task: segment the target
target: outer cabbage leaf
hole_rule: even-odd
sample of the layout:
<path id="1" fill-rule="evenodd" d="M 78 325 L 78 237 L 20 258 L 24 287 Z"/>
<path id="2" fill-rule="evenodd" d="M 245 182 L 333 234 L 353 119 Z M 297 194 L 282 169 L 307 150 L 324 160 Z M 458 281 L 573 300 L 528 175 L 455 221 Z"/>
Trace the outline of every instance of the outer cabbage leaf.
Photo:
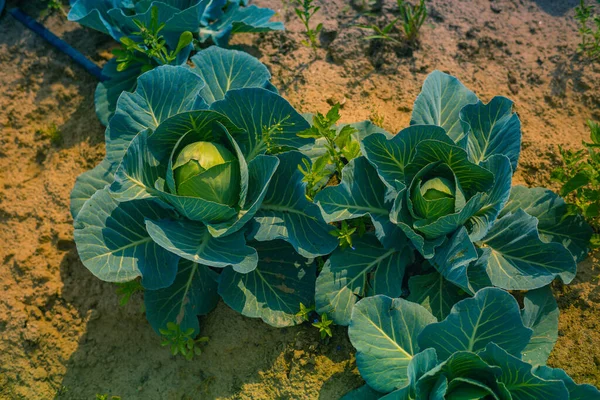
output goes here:
<path id="1" fill-rule="evenodd" d="M 492 284 L 498 287 L 509 290 L 529 290 L 538 288 L 549 284 L 555 277 L 559 276 L 563 282 L 568 283 L 574 278 L 576 270 L 576 264 L 570 252 L 561 244 L 552 242 L 548 243 L 542 241 L 537 230 L 538 220 L 520 209 L 513 214 L 507 214 L 496 222 L 481 243 L 484 247 L 479 261 L 485 268 Z"/>
<path id="2" fill-rule="evenodd" d="M 520 153 L 521 143 L 521 125 L 517 114 L 512 111 L 513 102 L 505 97 L 496 96 L 488 104 L 484 104 L 480 101 L 475 104 L 465 105 L 460 112 L 460 117 L 464 131 L 468 133 L 467 151 L 471 160 L 479 165 L 493 155 L 503 155 L 509 158 L 512 171 L 516 170 Z"/>
<path id="3" fill-rule="evenodd" d="M 342 180 L 339 185 L 326 187 L 315 196 L 315 203 L 320 207 L 327 222 L 340 221 L 363 216 L 369 214 L 376 229 L 377 236 L 385 247 L 393 247 L 399 242 L 403 242 L 404 235 L 400 231 L 389 219 L 389 214 L 392 206 L 391 202 L 385 202 L 387 188 L 379 178 L 376 171 L 363 156 L 350 161 L 344 168 L 342 172 Z"/>
<path id="4" fill-rule="evenodd" d="M 96 114 L 100 121 L 104 126 L 108 126 L 110 118 L 114 115 L 117 105 L 118 99 L 122 92 L 133 92 L 137 84 L 137 78 L 142 74 L 141 69 L 141 65 L 131 65 L 124 71 L 117 71 L 117 66 L 116 59 L 112 58 L 104 66 L 102 70 L 102 75 L 107 79 L 98 83 L 95 93 L 95 104 Z"/>
<path id="5" fill-rule="evenodd" d="M 504 350 L 494 343 L 490 343 L 483 352 L 479 353 L 480 357 L 489 365 L 498 367 L 503 371 L 498 378 L 498 382 L 502 384 L 510 393 L 511 399 L 518 400 L 538 399 L 553 400 L 562 400 L 569 399 L 569 395 L 563 382 L 555 380 L 544 380 L 533 374 L 531 365 L 508 353 Z"/>
<path id="6" fill-rule="evenodd" d="M 567 205 L 564 200 L 548 189 L 542 188 L 529 188 L 522 186 L 516 186 L 512 188 L 509 200 L 502 211 L 501 216 L 514 212 L 521 208 L 530 215 L 538 219 L 538 231 L 541 239 L 545 242 L 559 242 L 569 250 L 578 263 L 587 257 L 589 241 L 593 232 L 592 228 L 585 221 L 581 215 L 568 215 Z"/>
<path id="7" fill-rule="evenodd" d="M 260 61 L 248 54 L 237 50 L 227 50 L 213 46 L 199 52 L 190 59 L 194 65 L 192 71 L 199 75 L 207 85 L 201 90 L 201 96 L 209 105 L 216 101 L 224 99 L 227 91 L 236 89 L 247 88 L 267 88 L 270 84 L 269 80 L 271 76 L 267 68 Z"/>
<path id="8" fill-rule="evenodd" d="M 416 385 L 420 378 L 428 372 L 437 366 L 438 362 L 437 355 L 434 349 L 430 348 L 422 351 L 414 356 L 408 366 L 408 379 L 409 385 L 397 390 L 381 398 L 381 400 L 409 400 L 416 399 Z"/>
<path id="9" fill-rule="evenodd" d="M 375 238 L 370 235 L 366 235 L 353 241 L 354 248 L 340 248 L 333 252 L 325 264 L 316 281 L 316 311 L 321 314 L 326 313 L 337 325 L 349 325 L 353 307 L 361 297 L 379 294 L 398 297 L 402 294 L 402 283 L 406 267 L 413 261 L 411 249 L 407 247 L 402 251 L 383 248 Z"/>
<path id="10" fill-rule="evenodd" d="M 285 99 L 273 92 L 259 88 L 246 88 L 227 91 L 224 99 L 211 104 L 211 109 L 227 116 L 236 125 L 245 131 L 235 137 L 248 161 L 252 160 L 256 155 L 263 154 L 268 150 L 274 152 L 282 149 L 286 150 L 299 148 L 310 143 L 314 143 L 314 139 L 304 139 L 297 136 L 299 132 L 309 128 L 309 124 Z"/>
<path id="11" fill-rule="evenodd" d="M 366 384 L 362 386 L 349 392 L 343 396 L 340 400 L 376 400 L 380 399 L 383 395 L 382 393 L 376 391 Z"/>
<path id="12" fill-rule="evenodd" d="M 108 11 L 118 6 L 120 2 L 119 0 L 79 0 L 72 3 L 72 7 L 68 15 L 69 21 L 77 22 L 83 25 L 107 34 L 116 39 L 120 38 L 120 33 L 117 27 L 113 26 L 111 23 Z"/>
<path id="13" fill-rule="evenodd" d="M 155 130 L 161 122 L 176 114 L 197 109 L 202 106 L 202 100 L 199 96 L 200 92 L 205 85 L 202 79 L 185 67 L 161 66 L 140 76 L 135 92 L 131 93 L 125 92 L 119 98 L 115 114 L 110 120 L 106 135 L 106 141 L 107 159 L 112 162 L 120 162 L 124 155 L 131 141 L 138 133 L 148 129 Z"/>
<path id="14" fill-rule="evenodd" d="M 533 336 L 523 352 L 523 360 L 533 365 L 545 365 L 550 354 L 558 338 L 558 332 L 559 312 L 557 304 L 550 287 L 545 285 L 545 287 L 527 292 L 524 297 L 524 307 L 521 314 L 524 325 L 533 330 Z"/>
<path id="15" fill-rule="evenodd" d="M 363 153 L 369 162 L 376 168 L 379 175 L 386 184 L 391 188 L 397 189 L 397 182 L 404 182 L 405 178 L 404 171 L 406 167 L 412 160 L 416 152 L 416 147 L 422 140 L 436 140 L 450 144 L 454 144 L 441 127 L 433 125 L 416 125 L 402 130 L 396 135 L 391 138 L 389 138 L 382 134 L 375 134 L 365 138 L 361 144 Z"/>
<path id="16" fill-rule="evenodd" d="M 159 329 L 166 327 L 167 323 L 172 322 L 178 324 L 183 331 L 192 328 L 196 336 L 199 332 L 199 325 L 197 316 L 207 314 L 215 308 L 219 299 L 217 291 L 217 281 L 218 275 L 207 266 L 195 263 L 185 259 L 180 259 L 177 273 L 175 280 L 171 286 L 157 290 L 148 290 L 144 292 L 144 302 L 146 310 L 146 316 L 154 330 L 158 333 Z"/>
<path id="17" fill-rule="evenodd" d="M 400 298 L 394 299 L 380 295 L 363 299 L 353 308 L 351 321 L 348 332 L 351 341 L 357 352 L 356 357 L 357 365 L 362 376 L 371 388 L 385 393 L 409 385 L 409 364 L 420 351 L 417 338 L 421 332 L 427 325 L 435 322 L 436 318 L 427 311 L 424 307 Z"/>
<path id="18" fill-rule="evenodd" d="M 218 20 L 206 27 L 200 28 L 200 41 L 207 41 L 210 37 L 217 46 L 226 46 L 232 33 L 238 33 L 251 32 L 258 33 L 284 29 L 283 23 L 270 21 L 271 18 L 276 12 L 267 8 L 261 8 L 254 5 L 246 7 L 241 7 L 235 3 L 230 3 L 225 12 Z"/>
<path id="19" fill-rule="evenodd" d="M 481 207 L 469 219 L 466 224 L 469 228 L 469 236 L 472 241 L 477 241 L 482 239 L 487 233 L 496 220 L 498 216 L 508 200 L 511 191 L 512 171 L 509 159 L 503 155 L 496 154 L 491 156 L 480 165 L 494 173 L 494 184 L 491 189 L 484 194 L 482 198 Z"/>
<path id="20" fill-rule="evenodd" d="M 468 104 L 476 103 L 478 100 L 476 95 L 468 89 L 456 78 L 439 71 L 434 71 L 426 78 L 421 91 L 414 104 L 411 119 L 411 125 L 420 124 L 441 126 L 456 143 L 462 142 L 465 137 L 465 133 L 460 122 L 460 112 L 462 108 Z"/>
<path id="21" fill-rule="evenodd" d="M 279 166 L 273 177 L 263 201 L 260 207 L 254 216 L 254 222 L 251 236 L 257 241 L 268 241 L 276 239 L 282 239 L 293 245 L 297 252 L 306 257 L 314 257 L 329 254 L 337 247 L 338 242 L 336 238 L 329 233 L 333 228 L 324 221 L 318 207 L 305 198 L 305 185 L 302 181 L 303 176 L 298 167 L 307 157 L 296 151 L 292 151 L 276 155 L 280 162 Z"/>
<path id="22" fill-rule="evenodd" d="M 176 49 L 178 36 L 185 31 L 195 32 L 199 27 L 205 11 L 210 2 L 205 0 L 195 0 L 182 2 L 163 1 L 141 2 L 139 3 L 147 3 L 140 7 L 136 7 L 136 13 L 132 13 L 122 7 L 112 9 L 107 12 L 112 20 L 111 23 L 119 29 L 125 35 L 130 36 L 139 29 L 133 20 L 141 21 L 145 26 L 149 26 L 152 20 L 152 8 L 156 7 L 159 23 L 164 23 L 164 26 L 160 33 L 166 38 L 170 49 Z"/>
<path id="23" fill-rule="evenodd" d="M 545 366 L 540 366 L 534 369 L 533 373 L 543 379 L 548 380 L 558 380 L 563 382 L 568 391 L 569 396 L 568 400 L 594 400 L 600 398 L 600 391 L 592 385 L 586 384 L 576 384 L 562 369 L 556 368 L 552 368 Z"/>
<path id="24" fill-rule="evenodd" d="M 467 269 L 470 263 L 478 259 L 478 255 L 474 245 L 471 241 L 465 228 L 461 227 L 456 231 L 445 245 L 439 248 L 435 255 L 430 262 L 443 277 L 466 292 L 470 294 L 474 292 L 469 282 L 468 273 Z"/>
<path id="25" fill-rule="evenodd" d="M 486 364 L 478 355 L 470 352 L 461 351 L 453 354 L 446 360 L 422 376 L 416 384 L 416 399 L 445 399 L 447 394 L 454 389 L 455 398 L 477 399 L 482 398 L 499 399 L 498 394 L 503 394 L 507 397 L 499 397 L 504 400 L 510 399 L 510 395 L 496 382 L 502 372 L 501 368 Z M 471 389 L 471 396 L 460 397 L 461 393 L 468 394 Z M 463 392 L 459 392 L 462 388 Z"/>
<path id="26" fill-rule="evenodd" d="M 416 303 L 420 304 L 430 311 L 438 320 L 442 320 L 448 316 L 455 303 L 469 296 L 465 292 L 445 279 L 442 275 L 436 272 L 433 272 L 425 275 L 419 275 L 411 277 L 408 282 L 409 286 L 410 294 L 407 299 Z"/>
<path id="27" fill-rule="evenodd" d="M 105 159 L 93 169 L 85 172 L 77 177 L 74 187 L 70 195 L 70 209 L 72 217 L 75 219 L 86 201 L 93 196 L 92 195 L 112 182 L 114 178 L 114 173 L 117 167 L 116 165 L 112 164 L 106 159 Z"/>
<path id="28" fill-rule="evenodd" d="M 497 288 L 486 288 L 477 292 L 473 298 L 463 300 L 454 305 L 449 315 L 444 321 L 430 325 L 424 328 L 418 339 L 418 343 L 421 348 L 434 348 L 441 359 L 449 358 L 454 352 L 465 351 L 476 352 L 484 349 L 489 343 L 494 342 L 513 355 L 520 357 L 523 350 L 527 345 L 532 335 L 532 330 L 523 325 L 518 304 L 510 294 Z"/>
<path id="29" fill-rule="evenodd" d="M 167 165 L 156 159 L 147 144 L 148 138 L 151 131 L 147 130 L 140 133 L 132 140 L 122 161 L 115 175 L 115 181 L 111 184 L 110 189 L 112 196 L 119 201 L 127 201 L 148 198 L 156 198 L 158 193 L 154 185 L 158 179 L 165 176 Z"/>
<path id="30" fill-rule="evenodd" d="M 110 196 L 107 187 L 96 192 L 83 206 L 74 222 L 75 229 L 74 235 L 79 255 L 84 265 L 96 276 L 104 281 L 115 282 L 126 282 L 142 276 L 142 285 L 147 289 L 160 289 L 171 285 L 175 278 L 179 257 L 163 249 L 154 242 L 146 230 L 144 223 L 144 218 L 168 218 L 171 213 L 150 200 L 141 200 L 124 203 L 119 203 Z"/>
<path id="31" fill-rule="evenodd" d="M 256 250 L 246 245 L 245 239 L 242 230 L 222 238 L 214 238 L 209 232 L 207 227 L 201 223 L 184 220 L 157 219 L 151 220 L 148 216 L 145 222 L 149 234 L 158 245 L 168 251 L 191 261 L 218 268 L 224 268 L 231 265 L 236 271 L 244 273 L 252 271 L 256 267 L 258 260 Z"/>
<path id="32" fill-rule="evenodd" d="M 230 268 L 226 268 L 219 277 L 219 292 L 226 304 L 243 315 L 252 318 L 260 318 L 271 326 L 282 327 L 295 325 L 303 322 L 302 316 L 297 316 L 300 303 L 312 304 L 314 296 L 314 287 L 316 276 L 316 267 L 314 263 L 297 254 L 290 245 L 282 241 L 272 241 L 270 242 L 252 242 L 258 253 L 258 264 L 255 270 L 248 273 L 239 273 Z"/>

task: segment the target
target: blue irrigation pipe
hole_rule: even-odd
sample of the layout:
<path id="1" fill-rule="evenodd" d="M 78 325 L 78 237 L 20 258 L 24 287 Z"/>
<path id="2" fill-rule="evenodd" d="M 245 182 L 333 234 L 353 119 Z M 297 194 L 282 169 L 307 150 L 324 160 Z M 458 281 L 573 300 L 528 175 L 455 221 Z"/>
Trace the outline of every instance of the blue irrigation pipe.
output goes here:
<path id="1" fill-rule="evenodd" d="M 102 74 L 102 69 L 78 51 L 52 33 L 43 26 L 18 8 L 12 8 L 7 11 L 16 19 L 51 44 L 61 51 L 66 54 L 90 73 L 95 76 L 98 80 L 103 81 L 106 79 Z M 3 1 L 5 0 L 0 0 L 0 6 Z"/>

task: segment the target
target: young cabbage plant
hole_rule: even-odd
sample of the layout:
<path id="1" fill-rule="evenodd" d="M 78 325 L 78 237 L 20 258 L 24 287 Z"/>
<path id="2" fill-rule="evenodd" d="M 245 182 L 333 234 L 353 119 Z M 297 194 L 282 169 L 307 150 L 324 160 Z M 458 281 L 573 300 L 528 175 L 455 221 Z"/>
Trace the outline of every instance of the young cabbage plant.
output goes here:
<path id="1" fill-rule="evenodd" d="M 68 15 L 68 19 L 109 35 L 123 44 L 123 48 L 116 52 L 116 57 L 109 61 L 102 70 L 107 80 L 99 84 L 96 91 L 96 111 L 101 122 L 106 125 L 114 113 L 118 97 L 122 91 L 133 91 L 136 86 L 137 78 L 140 74 L 160 65 L 182 65 L 186 63 L 196 44 L 200 45 L 209 41 L 219 46 L 226 47 L 231 35 L 235 33 L 254 32 L 265 32 L 283 29 L 283 23 L 270 21 L 275 11 L 253 5 L 248 6 L 246 0 L 186 0 L 182 1 L 166 0 L 155 1 L 145 0 L 71 0 L 72 7 Z"/>
<path id="2" fill-rule="evenodd" d="M 367 384 L 345 395 L 342 400 L 359 400 L 382 399 L 388 400 L 433 399 L 461 400 L 466 399 L 522 399 L 583 400 L 600 398 L 600 391 L 590 385 L 578 385 L 562 370 L 545 366 L 546 360 L 556 341 L 558 334 L 558 309 L 549 286 L 526 293 L 523 310 L 519 309 L 518 303 L 509 293 L 497 288 L 483 288 L 471 298 L 462 300 L 454 305 L 447 317 L 440 321 L 425 307 L 401 298 L 395 299 L 382 295 L 362 299 L 354 306 L 349 327 L 349 337 L 357 352 L 356 357 L 357 367 Z"/>
<path id="3" fill-rule="evenodd" d="M 310 159 L 295 149 L 314 143 L 314 139 L 297 137 L 310 125 L 291 105 L 274 91 L 267 68 L 247 53 L 212 47 L 192 56 L 193 66 L 162 66 L 140 75 L 135 92 L 122 94 L 106 132 L 106 158 L 99 166 L 79 177 L 71 195 L 71 211 L 74 217 L 76 245 L 83 264 L 100 279 L 112 282 L 126 282 L 141 277 L 147 318 L 157 332 L 175 322 L 182 332 L 199 332 L 198 315 L 206 314 L 215 307 L 220 296 L 229 306 L 247 316 L 259 318 L 274 326 L 287 326 L 302 322 L 298 305 L 313 303 L 316 268 L 313 258 L 331 253 L 337 245 L 337 239 L 329 233 L 333 228 L 324 221 L 318 207 L 306 199 L 303 177 L 298 168 Z"/>
<path id="4" fill-rule="evenodd" d="M 542 188 L 510 187 L 520 154 L 521 130 L 519 118 L 512 110 L 512 100 L 496 96 L 486 105 L 455 78 L 437 71 L 427 78 L 415 103 L 410 126 L 392 137 L 383 133 L 374 133 L 361 139 L 362 156 L 352 160 L 343 168 L 341 184 L 324 188 L 314 198 L 328 223 L 370 215 L 372 224 L 366 235 L 353 241 L 353 248 L 339 248 L 331 255 L 317 280 L 316 297 L 316 312 L 326 313 L 339 325 L 348 325 L 352 308 L 359 298 L 380 294 L 395 297 L 406 296 L 427 306 L 437 318 L 445 318 L 455 302 L 485 287 L 493 286 L 508 290 L 532 290 L 548 285 L 557 277 L 567 284 L 574 278 L 577 262 L 585 258 L 592 230 L 580 215 L 571 215 L 565 202 L 550 191 Z"/>
<path id="5" fill-rule="evenodd" d="M 591 225 L 595 232 L 591 239 L 590 246 L 597 249 L 600 245 L 600 210 L 600 150 L 600 124 L 591 120 L 587 121 L 590 131 L 591 143 L 583 142 L 584 149 L 572 150 L 559 146 L 562 165 L 552 171 L 551 177 L 561 185 L 559 193 L 564 196 L 573 214 L 582 214 Z"/>

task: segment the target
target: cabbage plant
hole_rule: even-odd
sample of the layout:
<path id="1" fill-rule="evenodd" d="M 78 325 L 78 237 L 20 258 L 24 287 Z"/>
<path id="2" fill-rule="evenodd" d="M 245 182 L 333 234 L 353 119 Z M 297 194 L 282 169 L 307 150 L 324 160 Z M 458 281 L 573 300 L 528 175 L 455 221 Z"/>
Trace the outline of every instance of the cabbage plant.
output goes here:
<path id="1" fill-rule="evenodd" d="M 456 303 L 446 318 L 440 321 L 425 307 L 401 298 L 395 299 L 382 295 L 362 299 L 353 308 L 349 331 L 350 338 L 357 351 L 356 360 L 358 368 L 367 384 L 347 394 L 342 400 L 360 400 L 383 399 L 387 400 L 432 399 L 464 400 L 469 399 L 503 399 L 587 400 L 600 398 L 600 391 L 591 385 L 577 384 L 562 370 L 550 368 L 540 361 L 540 354 L 553 347 L 557 337 L 558 321 L 558 310 L 549 288 L 545 287 L 526 293 L 524 301 L 524 309 L 520 310 L 517 301 L 508 293 L 498 288 L 483 288 L 472 297 Z"/>
<path id="2" fill-rule="evenodd" d="M 323 188 L 314 198 L 327 222 L 347 221 L 350 225 L 368 218 L 368 226 L 364 235 L 353 240 L 353 247 L 339 248 L 330 256 L 317 280 L 316 308 L 319 313 L 326 313 L 339 325 L 349 325 L 353 305 L 361 298 L 376 295 L 386 295 L 393 298 L 403 297 L 426 306 L 438 319 L 446 318 L 455 303 L 489 286 L 509 290 L 531 290 L 545 287 L 557 278 L 567 284 L 575 277 L 577 262 L 585 258 L 592 230 L 581 216 L 570 215 L 564 200 L 544 188 L 510 187 L 520 154 L 521 124 L 509 98 L 495 97 L 486 105 L 455 78 L 437 71 L 427 78 L 414 105 L 410 126 L 393 136 L 379 132 L 361 138 L 362 156 L 351 160 L 343 169 L 340 184 Z"/>
<path id="3" fill-rule="evenodd" d="M 71 196 L 71 209 L 74 219 L 77 250 L 84 265 L 101 280 L 112 282 L 126 282 L 141 278 L 148 320 L 156 331 L 174 322 L 183 331 L 199 332 L 198 316 L 210 312 L 221 297 L 225 303 L 246 316 L 260 318 L 273 326 L 288 326 L 302 321 L 296 314 L 300 303 L 310 304 L 314 296 L 316 269 L 314 258 L 328 254 L 337 246 L 337 239 L 329 233 L 333 228 L 324 221 L 318 207 L 307 200 L 299 166 L 311 161 L 296 149 L 313 143 L 314 139 L 297 137 L 297 133 L 309 128 L 309 124 L 272 86 L 268 69 L 257 60 L 244 52 L 211 47 L 192 57 L 193 66 L 162 66 L 140 75 L 134 93 L 125 92 L 120 96 L 115 113 L 106 130 L 106 157 L 99 166 L 79 176 Z"/>
<path id="4" fill-rule="evenodd" d="M 200 45 L 208 41 L 220 46 L 227 46 L 231 34 L 249 32 L 265 32 L 283 29 L 283 23 L 270 21 L 276 11 L 247 4 L 244 0 L 71 0 L 72 7 L 68 15 L 68 19 L 109 35 L 122 43 L 126 50 L 115 50 L 116 57 L 109 61 L 103 69 L 103 75 L 108 79 L 98 85 L 96 93 L 96 111 L 102 123 L 106 126 L 115 111 L 117 99 L 122 91 L 134 91 L 138 75 L 151 68 L 161 65 L 181 65 L 186 63 L 190 54 L 195 48 L 194 43 Z"/>

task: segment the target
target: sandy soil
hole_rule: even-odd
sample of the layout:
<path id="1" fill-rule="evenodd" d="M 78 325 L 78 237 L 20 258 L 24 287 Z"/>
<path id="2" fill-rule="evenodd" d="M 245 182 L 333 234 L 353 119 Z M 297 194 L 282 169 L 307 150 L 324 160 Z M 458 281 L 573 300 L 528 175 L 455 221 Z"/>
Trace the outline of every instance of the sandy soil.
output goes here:
<path id="1" fill-rule="evenodd" d="M 202 356 L 191 362 L 171 357 L 147 323 L 141 309 L 141 297 L 135 297 L 126 307 L 119 307 L 114 285 L 98 281 L 81 265 L 74 247 L 71 218 L 68 210 L 69 194 L 77 175 L 94 166 L 103 158 L 103 129 L 93 113 L 94 79 L 6 14 L 0 18 L 0 350 L 0 399 L 94 399 L 96 394 L 112 394 L 127 399 L 335 399 L 361 383 L 344 329 L 338 328 L 331 343 L 320 342 L 316 329 L 306 326 L 278 330 L 237 314 L 223 304 L 202 321 L 204 334 L 211 338 Z M 600 119 L 600 66 L 587 63 L 574 55 L 578 38 L 572 10 L 579 0 L 432 0 L 420 48 L 413 50 L 364 40 L 365 33 L 355 24 L 390 19 L 395 0 L 385 0 L 383 12 L 372 18 L 359 15 L 359 1 L 325 0 L 316 22 L 324 21 L 323 46 L 316 54 L 300 45 L 302 28 L 287 0 L 256 0 L 257 4 L 277 9 L 289 28 L 286 33 L 239 37 L 233 42 L 267 63 L 282 94 L 303 112 L 326 111 L 332 102 L 344 102 L 343 121 L 373 120 L 394 132 L 408 125 L 412 104 L 427 73 L 437 69 L 454 74 L 486 101 L 499 94 L 512 98 L 523 124 L 524 146 L 516 182 L 532 185 L 549 185 L 549 170 L 557 161 L 556 144 L 577 148 L 587 134 L 585 119 Z M 550 359 L 551 365 L 562 367 L 578 381 L 600 385 L 600 268 L 589 260 L 581 264 L 575 284 L 555 287 L 561 309 L 559 342 Z M 106 59 L 112 40 L 66 21 L 59 13 L 46 19 L 43 24 L 101 65 Z M 34 0 L 19 3 L 31 16 L 39 16 L 40 3 Z M 51 139 L 54 124 L 61 134 Z"/>

